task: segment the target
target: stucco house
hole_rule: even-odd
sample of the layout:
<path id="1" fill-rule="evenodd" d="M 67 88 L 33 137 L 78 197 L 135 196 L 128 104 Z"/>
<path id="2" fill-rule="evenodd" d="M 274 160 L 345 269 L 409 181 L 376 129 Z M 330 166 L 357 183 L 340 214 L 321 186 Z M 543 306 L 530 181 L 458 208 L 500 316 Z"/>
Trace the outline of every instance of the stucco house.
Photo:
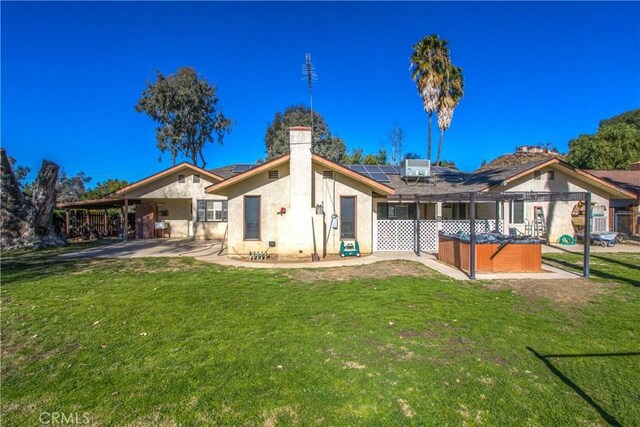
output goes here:
<path id="1" fill-rule="evenodd" d="M 463 193 L 591 192 L 594 210 L 593 231 L 609 230 L 609 208 L 619 200 L 638 200 L 637 194 L 622 186 L 589 172 L 575 168 L 555 157 L 507 167 L 499 167 L 466 173 L 442 167 L 431 167 L 431 177 L 422 179 L 402 178 L 398 167 L 384 166 L 340 165 L 311 152 L 311 128 L 294 126 L 290 130 L 290 153 L 261 164 L 236 164 L 206 171 L 185 162 L 121 189 L 102 200 L 63 205 L 63 209 L 94 208 L 120 206 L 128 213 L 129 225 L 136 238 L 157 237 L 159 226 L 166 227 L 159 234 L 165 236 L 224 240 L 230 256 L 243 256 L 251 252 L 266 252 L 285 258 L 308 258 L 316 251 L 320 256 L 338 253 L 342 240 L 357 240 L 361 252 L 413 250 L 418 240 L 422 251 L 437 251 L 439 232 L 469 231 L 469 203 L 456 201 L 451 195 Z M 553 243 L 562 234 L 573 234 L 572 213 L 576 202 L 545 202 L 515 200 L 508 202 L 480 202 L 476 204 L 476 230 L 530 233 L 536 207 L 545 214 L 545 237 Z M 440 201 L 427 203 L 416 202 L 416 196 L 440 194 Z"/>

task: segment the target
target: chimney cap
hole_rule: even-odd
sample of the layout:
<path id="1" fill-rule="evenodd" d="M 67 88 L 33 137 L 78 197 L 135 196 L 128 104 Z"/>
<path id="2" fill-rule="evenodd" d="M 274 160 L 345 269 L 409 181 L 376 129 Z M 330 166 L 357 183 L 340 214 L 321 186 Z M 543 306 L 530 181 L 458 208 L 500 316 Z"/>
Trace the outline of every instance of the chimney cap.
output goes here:
<path id="1" fill-rule="evenodd" d="M 312 129 L 311 127 L 301 126 L 293 126 L 289 128 L 289 130 L 304 131 L 311 131 Z"/>

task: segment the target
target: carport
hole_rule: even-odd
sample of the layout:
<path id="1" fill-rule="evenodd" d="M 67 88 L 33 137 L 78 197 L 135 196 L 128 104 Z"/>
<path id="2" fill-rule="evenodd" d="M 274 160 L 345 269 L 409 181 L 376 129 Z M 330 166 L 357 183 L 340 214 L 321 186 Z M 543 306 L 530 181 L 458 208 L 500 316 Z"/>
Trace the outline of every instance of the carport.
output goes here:
<path id="1" fill-rule="evenodd" d="M 130 212 L 129 207 L 140 204 L 140 200 L 132 199 L 103 198 L 94 200 L 83 200 L 65 203 L 60 203 L 55 206 L 59 210 L 64 210 L 64 223 L 62 229 L 68 238 L 79 237 L 89 238 L 94 237 L 121 237 L 124 241 L 135 236 L 136 225 L 135 212 Z M 127 233 L 123 233 L 125 221 Z"/>

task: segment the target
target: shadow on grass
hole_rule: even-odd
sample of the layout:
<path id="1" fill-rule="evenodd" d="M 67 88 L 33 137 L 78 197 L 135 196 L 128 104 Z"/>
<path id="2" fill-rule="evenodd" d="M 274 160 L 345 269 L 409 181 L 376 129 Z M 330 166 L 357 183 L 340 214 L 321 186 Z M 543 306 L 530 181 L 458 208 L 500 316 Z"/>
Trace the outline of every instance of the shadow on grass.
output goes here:
<path id="1" fill-rule="evenodd" d="M 640 352 L 605 353 L 575 354 L 556 354 L 542 355 L 530 347 L 526 347 L 528 351 L 532 353 L 537 358 L 543 362 L 549 370 L 568 386 L 582 398 L 586 402 L 597 411 L 602 418 L 610 425 L 615 426 L 621 426 L 621 424 L 614 416 L 609 413 L 594 400 L 581 388 L 559 370 L 548 358 L 567 358 L 590 357 L 611 357 L 640 356 Z"/>
<path id="2" fill-rule="evenodd" d="M 87 261 L 74 259 L 67 260 L 63 260 L 40 257 L 24 257 L 5 260 L 2 263 L 2 282 L 4 286 L 23 281 L 36 281 L 44 277 L 50 277 L 60 275 L 65 275 L 80 271 L 87 268 Z"/>
<path id="3" fill-rule="evenodd" d="M 635 287 L 640 287 L 640 280 L 615 274 L 590 266 L 590 270 L 591 274 L 603 279 L 606 279 L 618 282 L 629 284 Z M 558 264 L 571 271 L 582 272 L 582 265 L 574 262 L 564 260 L 555 258 L 544 257 L 545 261 L 552 263 Z M 630 269 L 633 271 L 638 269 L 638 266 L 622 262 L 599 256 L 590 255 L 592 257 L 607 262 L 615 263 Z"/>

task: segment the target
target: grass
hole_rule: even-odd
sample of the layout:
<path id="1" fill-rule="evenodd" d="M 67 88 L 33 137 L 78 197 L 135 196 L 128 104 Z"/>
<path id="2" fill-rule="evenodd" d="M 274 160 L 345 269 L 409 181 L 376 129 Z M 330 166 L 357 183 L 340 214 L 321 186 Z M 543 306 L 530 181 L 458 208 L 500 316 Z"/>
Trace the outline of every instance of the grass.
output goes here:
<path id="1" fill-rule="evenodd" d="M 590 258 L 590 273 L 593 278 L 601 282 L 619 282 L 626 283 L 633 286 L 640 287 L 640 256 L 638 252 L 634 253 L 629 253 L 622 252 L 618 253 L 591 253 Z M 543 259 L 553 265 L 582 274 L 583 268 L 583 255 L 575 253 L 555 253 L 551 254 L 544 254 Z"/>
<path id="2" fill-rule="evenodd" d="M 426 270 L 420 277 L 362 278 L 355 274 L 338 283 L 291 270 L 242 270 L 201 263 L 189 258 L 112 260 L 57 260 L 48 253 L 4 258 L 2 268 L 2 417 L 4 425 L 34 425 L 42 412 L 85 413 L 93 425 L 292 425 L 412 424 L 417 425 L 591 425 L 640 424 L 640 356 L 629 354 L 640 351 L 640 299 L 635 282 L 639 255 L 617 255 L 599 260 L 604 291 L 581 305 L 560 304 L 545 298 L 527 298 L 508 290 L 490 290 L 490 283 L 457 282 Z M 558 263 L 577 264 L 572 256 L 553 256 Z"/>

